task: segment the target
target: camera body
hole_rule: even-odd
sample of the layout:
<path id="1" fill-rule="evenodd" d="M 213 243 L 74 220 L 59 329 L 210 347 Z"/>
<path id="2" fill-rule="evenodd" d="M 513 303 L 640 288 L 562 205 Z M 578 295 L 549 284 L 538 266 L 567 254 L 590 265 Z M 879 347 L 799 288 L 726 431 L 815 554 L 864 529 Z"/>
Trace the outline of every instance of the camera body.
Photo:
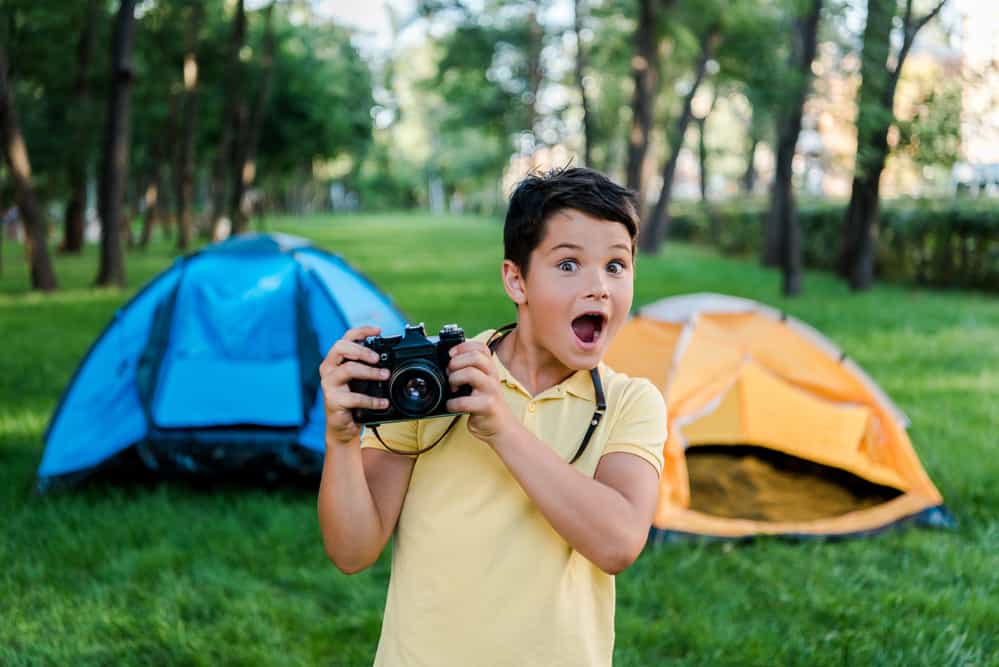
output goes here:
<path id="1" fill-rule="evenodd" d="M 448 382 L 449 350 L 465 340 L 463 329 L 454 324 L 444 325 L 436 337 L 426 337 L 422 323 L 414 326 L 407 325 L 402 336 L 383 337 L 370 335 L 362 344 L 379 354 L 379 361 L 372 366 L 389 369 L 390 377 L 386 380 L 350 380 L 349 387 L 352 392 L 388 399 L 389 405 L 384 411 L 359 408 L 353 410 L 354 421 L 359 424 L 374 425 L 390 422 L 453 415 L 445 409 L 448 399 L 471 395 L 472 387 L 465 384 L 453 391 Z"/>

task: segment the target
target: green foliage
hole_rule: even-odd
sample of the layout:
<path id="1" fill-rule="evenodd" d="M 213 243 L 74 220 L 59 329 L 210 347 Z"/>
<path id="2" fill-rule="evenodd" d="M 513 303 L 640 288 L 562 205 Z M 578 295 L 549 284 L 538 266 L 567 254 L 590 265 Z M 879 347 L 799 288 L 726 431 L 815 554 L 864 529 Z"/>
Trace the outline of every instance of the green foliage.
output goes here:
<path id="1" fill-rule="evenodd" d="M 594 167 L 607 173 L 624 173 L 627 150 L 627 134 L 622 130 L 630 127 L 630 107 L 632 100 L 633 78 L 631 63 L 635 48 L 635 33 L 634 16 L 637 12 L 636 3 L 632 0 L 628 2 L 615 2 L 593 3 L 586 26 L 592 32 L 592 39 L 584 44 L 587 68 L 584 75 L 588 80 L 587 91 L 593 140 L 591 151 Z M 575 86 L 575 82 L 566 81 L 566 85 Z"/>
<path id="2" fill-rule="evenodd" d="M 274 188 L 312 178 L 312 163 L 345 156 L 358 165 L 371 142 L 372 83 L 370 70 L 352 43 L 350 31 L 307 13 L 305 22 L 292 24 L 290 13 L 307 9 L 298 2 L 278 2 L 274 18 L 277 41 L 270 101 L 265 114 L 257 160 L 258 183 Z M 86 16 L 87 0 L 56 3 L 4 0 L 0 33 L 12 64 L 15 97 L 40 199 L 56 202 L 68 195 L 67 166 L 70 156 L 80 153 L 89 161 L 91 178 L 96 178 L 108 89 L 110 31 L 117 3 L 96 2 L 97 35 L 89 69 L 90 99 L 84 106 L 74 102 L 73 87 L 77 69 L 77 46 Z M 133 198 L 140 192 L 157 161 L 172 164 L 174 145 L 166 145 L 172 116 L 179 137 L 180 114 L 175 110 L 181 89 L 188 17 L 196 0 L 139 2 L 134 39 L 129 187 Z M 218 0 L 200 0 L 204 10 L 198 47 L 198 75 L 197 158 L 202 171 L 216 156 L 222 122 L 223 94 L 232 18 L 231 4 Z M 241 91 L 249 108 L 261 84 L 262 9 L 247 11 L 247 42 L 241 60 Z"/>
<path id="3" fill-rule="evenodd" d="M 350 40 L 350 33 L 345 29 L 326 24 L 291 26 L 284 11 L 279 11 L 278 50 L 275 56 L 272 95 L 264 120 L 260 146 L 260 162 L 266 178 L 279 181 L 303 166 L 311 168 L 313 160 L 331 159 L 343 155 L 349 156 L 359 163 L 371 141 L 372 125 L 370 110 L 373 105 L 371 73 Z"/>
<path id="4" fill-rule="evenodd" d="M 182 78 L 187 24 L 194 0 L 154 3 L 138 20 L 133 59 L 134 76 L 131 97 L 131 123 L 130 174 L 133 187 L 143 187 L 157 165 L 171 167 L 176 145 L 179 141 L 182 123 L 180 99 L 183 83 Z M 207 41 L 199 50 L 199 89 L 201 109 L 213 109 L 220 94 L 213 90 L 212 81 L 221 75 L 221 68 L 213 63 L 224 62 L 224 40 Z M 223 30 L 221 6 L 216 0 L 208 0 L 203 3 L 209 7 L 204 21 L 210 24 L 202 29 L 202 35 Z M 202 134 L 206 128 L 214 129 L 218 122 L 213 118 L 207 118 L 200 123 Z M 98 43 L 97 48 L 104 51 L 105 45 Z M 174 143 L 170 145 L 171 132 Z"/>
<path id="5" fill-rule="evenodd" d="M 440 43 L 442 57 L 438 64 L 438 72 L 430 85 L 437 89 L 446 104 L 441 126 L 444 131 L 461 131 L 470 126 L 480 128 L 497 137 L 508 138 L 519 129 L 525 129 L 528 113 L 527 102 L 524 97 L 528 89 L 524 52 L 527 32 L 522 24 L 500 27 L 472 23 L 459 26 Z"/>
<path id="6" fill-rule="evenodd" d="M 397 152 L 397 147 L 390 144 L 373 150 L 357 182 L 365 208 L 372 202 L 381 207 L 405 206 L 415 200 L 425 204 L 428 184 L 439 182 L 446 197 L 456 196 L 476 210 L 494 210 L 497 204 L 496 187 L 515 147 L 516 134 L 529 131 L 532 106 L 529 71 L 530 3 L 490 3 L 481 11 L 473 11 L 460 2 L 437 2 L 426 0 L 419 3 L 419 12 L 430 20 L 440 34 L 429 48 L 433 71 L 412 74 L 409 109 L 396 109 L 397 122 L 406 113 L 410 122 L 392 127 L 379 141 L 407 132 L 425 133 L 426 164 L 413 164 L 410 156 L 394 156 L 390 174 L 376 174 L 379 165 L 386 165 L 385 155 Z M 392 61 L 386 68 L 391 72 L 407 69 Z M 391 185 L 386 191 L 376 192 L 372 185 Z M 427 56 L 427 51 L 415 55 Z M 393 57 L 405 58 L 405 53 Z"/>
<path id="7" fill-rule="evenodd" d="M 750 261 L 726 259 L 703 247 L 674 242 L 662 256 L 638 258 L 635 306 L 673 294 L 712 290 L 762 300 L 818 327 L 863 366 L 911 418 L 914 448 L 960 523 L 956 531 L 896 530 L 865 540 L 796 543 L 765 539 L 743 544 L 682 542 L 649 549 L 618 578 L 615 666 L 697 665 L 932 666 L 994 665 L 999 654 L 999 560 L 999 461 L 995 453 L 995 425 L 999 419 L 999 305 L 994 298 L 959 292 L 944 293 L 884 284 L 858 296 L 829 274 L 809 273 L 807 298 L 777 299 L 779 275 Z M 95 487 L 41 498 L 30 493 L 46 422 L 87 347 L 134 290 L 90 289 L 98 249 L 89 246 L 84 257 L 55 257 L 64 292 L 54 295 L 27 294 L 22 246 L 5 242 L 4 272 L 0 281 L 0 517 L 1 600 L 0 663 L 7 665 L 370 665 L 380 628 L 390 556 L 360 575 L 343 576 L 325 559 L 317 526 L 315 489 L 258 490 L 228 486 L 197 489 L 182 485 Z M 496 274 L 502 255 L 501 229 L 496 220 L 398 215 L 269 220 L 274 229 L 309 236 L 322 246 L 342 253 L 394 297 L 403 310 L 432 329 L 452 320 L 476 331 L 508 320 L 513 311 Z M 172 246 L 158 241 L 128 260 L 136 289 L 173 260 Z M 442 260 L 441 244 L 462 249 Z"/>
<path id="8" fill-rule="evenodd" d="M 391 146 L 383 141 L 375 141 L 367 153 L 362 167 L 353 176 L 350 182 L 359 194 L 361 207 L 367 211 L 375 211 L 417 207 L 424 186 L 421 177 L 420 169 L 414 165 L 403 163 L 392 152 Z"/>
<path id="9" fill-rule="evenodd" d="M 475 164 L 478 179 L 487 176 L 498 177 L 513 147 L 513 137 L 519 131 L 527 131 L 530 103 L 526 52 L 528 39 L 527 26 L 519 15 L 501 23 L 484 23 L 482 16 L 467 15 L 463 22 L 438 42 L 440 54 L 436 74 L 423 85 L 435 92 L 439 103 L 435 129 L 450 149 L 452 165 L 469 161 Z M 456 150 L 466 145 L 471 130 L 484 136 L 479 140 L 473 140 L 465 156 L 455 155 Z M 495 147 L 483 153 L 476 150 L 484 145 Z M 457 176 L 452 169 L 450 177 Z"/>
<path id="10" fill-rule="evenodd" d="M 21 128 L 29 153 L 36 193 L 42 201 L 63 194 L 68 187 L 67 167 L 72 157 L 92 155 L 98 148 L 103 129 L 109 62 L 110 31 L 112 14 L 105 3 L 98 3 L 95 46 L 89 70 L 90 99 L 82 105 L 75 102 L 73 94 L 74 81 L 77 74 L 77 44 L 86 19 L 87 0 L 74 0 L 70 3 L 42 3 L 29 0 L 4 0 L 0 6 L 0 37 L 7 52 L 11 80 Z"/>
<path id="11" fill-rule="evenodd" d="M 959 158 L 961 135 L 962 89 L 960 82 L 952 79 L 943 82 L 938 88 L 929 91 L 917 105 L 915 114 L 911 121 L 896 122 L 900 133 L 898 149 L 909 154 L 916 163 L 923 166 L 941 166 L 951 168 Z"/>

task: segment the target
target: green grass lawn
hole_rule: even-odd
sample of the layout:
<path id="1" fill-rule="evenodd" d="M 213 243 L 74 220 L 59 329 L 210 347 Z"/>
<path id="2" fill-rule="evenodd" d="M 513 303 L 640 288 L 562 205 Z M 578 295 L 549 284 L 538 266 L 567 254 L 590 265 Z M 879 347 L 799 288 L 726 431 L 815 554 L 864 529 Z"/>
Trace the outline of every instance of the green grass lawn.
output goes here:
<path id="1" fill-rule="evenodd" d="M 960 524 L 956 530 L 897 529 L 866 540 L 796 543 L 764 538 L 748 544 L 678 543 L 647 550 L 618 580 L 616 665 L 999 665 L 999 299 L 968 293 L 940 293 L 885 284 L 858 296 L 827 274 L 807 274 L 804 297 L 791 301 L 779 298 L 779 275 L 752 262 L 724 259 L 705 248 L 674 244 L 656 258 L 638 258 L 635 305 L 680 292 L 717 291 L 758 299 L 785 309 L 826 333 L 863 366 L 912 419 L 910 434 L 918 454 Z M 378 635 L 388 573 L 388 554 L 372 569 L 351 577 L 340 574 L 324 557 L 315 514 L 315 492 L 297 488 L 274 492 L 227 487 L 211 491 L 171 483 L 149 488 L 87 487 L 68 493 L 36 498 L 31 492 L 45 425 L 74 369 L 116 308 L 172 261 L 172 247 L 166 241 L 127 256 L 130 290 L 92 289 L 97 248 L 82 257 L 55 259 L 62 290 L 49 296 L 28 293 L 22 247 L 6 242 L 0 293 L 0 665 L 175 664 L 370 665 Z M 305 236 L 344 256 L 390 293 L 407 316 L 432 328 L 455 321 L 472 332 L 511 320 L 514 313 L 500 286 L 501 225 L 471 217 L 441 219 L 404 215 L 273 219 L 272 228 Z"/>

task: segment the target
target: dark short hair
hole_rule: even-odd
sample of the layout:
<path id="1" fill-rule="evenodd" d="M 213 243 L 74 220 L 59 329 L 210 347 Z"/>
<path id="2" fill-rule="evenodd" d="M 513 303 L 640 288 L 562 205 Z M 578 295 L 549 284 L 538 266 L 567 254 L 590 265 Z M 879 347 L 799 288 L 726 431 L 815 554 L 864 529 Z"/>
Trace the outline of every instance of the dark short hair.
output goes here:
<path id="1" fill-rule="evenodd" d="M 504 226 L 504 258 L 514 262 L 526 276 L 530 254 L 542 242 L 549 217 L 563 210 L 573 209 L 603 220 L 618 222 L 625 226 L 632 240 L 633 252 L 638 231 L 637 196 L 635 192 L 617 184 L 602 174 L 591 169 L 566 167 L 529 175 L 517 185 L 511 196 Z"/>

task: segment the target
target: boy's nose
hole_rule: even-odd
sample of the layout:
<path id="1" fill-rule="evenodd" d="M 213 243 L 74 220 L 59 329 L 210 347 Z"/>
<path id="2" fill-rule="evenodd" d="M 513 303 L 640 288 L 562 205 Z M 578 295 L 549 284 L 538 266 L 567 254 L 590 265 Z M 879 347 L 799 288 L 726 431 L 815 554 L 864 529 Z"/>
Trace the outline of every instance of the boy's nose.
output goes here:
<path id="1" fill-rule="evenodd" d="M 606 299 L 609 298 L 609 288 L 604 278 L 598 275 L 590 282 L 589 289 L 587 293 L 588 298 Z"/>

